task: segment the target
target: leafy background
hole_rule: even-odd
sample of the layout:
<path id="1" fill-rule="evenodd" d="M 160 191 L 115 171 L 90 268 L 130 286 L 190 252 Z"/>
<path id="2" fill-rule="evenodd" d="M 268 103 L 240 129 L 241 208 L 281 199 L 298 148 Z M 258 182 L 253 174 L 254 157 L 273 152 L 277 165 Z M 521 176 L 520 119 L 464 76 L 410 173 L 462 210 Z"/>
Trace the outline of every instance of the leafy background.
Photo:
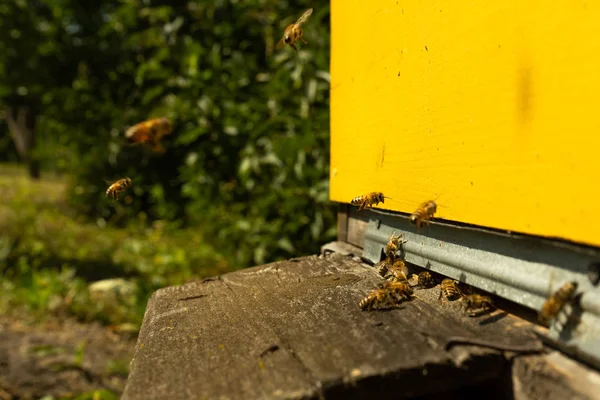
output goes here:
<path id="1" fill-rule="evenodd" d="M 335 206 L 328 201 L 329 135 L 329 1 L 229 0 L 202 1 L 106 0 L 87 3 L 73 0 L 17 0 L 0 4 L 0 109 L 5 113 L 25 106 L 35 117 L 35 144 L 30 157 L 41 166 L 42 179 L 30 180 L 16 163 L 20 161 L 6 123 L 0 123 L 0 269 L 3 274 L 0 312 L 23 312 L 41 319 L 47 315 L 139 327 L 148 296 L 157 288 L 281 259 L 318 252 L 321 245 L 335 237 Z M 175 132 L 162 141 L 168 151 L 160 155 L 144 147 L 128 146 L 123 135 L 126 128 L 144 119 L 166 116 L 172 120 Z M 289 48 L 274 49 L 286 25 L 292 23 L 310 6 L 315 10 L 305 26 L 306 45 L 300 44 L 298 54 Z M 106 182 L 125 176 L 133 179 L 130 201 L 115 203 L 105 199 Z M 118 301 L 97 301 L 89 287 L 109 278 L 128 296 L 118 296 Z"/>

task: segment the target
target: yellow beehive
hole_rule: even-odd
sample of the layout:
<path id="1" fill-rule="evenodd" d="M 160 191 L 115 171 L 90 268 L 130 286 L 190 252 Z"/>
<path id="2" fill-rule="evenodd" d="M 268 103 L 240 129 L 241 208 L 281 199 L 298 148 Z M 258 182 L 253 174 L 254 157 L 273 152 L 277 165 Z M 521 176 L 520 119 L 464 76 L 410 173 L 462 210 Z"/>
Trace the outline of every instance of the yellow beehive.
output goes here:
<path id="1" fill-rule="evenodd" d="M 332 0 L 331 133 L 331 200 L 348 203 L 354 196 L 373 191 L 381 191 L 392 199 L 379 206 L 390 210 L 411 212 L 423 201 L 437 198 L 438 210 L 436 217 L 488 227 L 600 245 L 600 111 L 600 2 L 561 0 L 553 2 L 508 0 L 504 1 L 366 0 Z"/>

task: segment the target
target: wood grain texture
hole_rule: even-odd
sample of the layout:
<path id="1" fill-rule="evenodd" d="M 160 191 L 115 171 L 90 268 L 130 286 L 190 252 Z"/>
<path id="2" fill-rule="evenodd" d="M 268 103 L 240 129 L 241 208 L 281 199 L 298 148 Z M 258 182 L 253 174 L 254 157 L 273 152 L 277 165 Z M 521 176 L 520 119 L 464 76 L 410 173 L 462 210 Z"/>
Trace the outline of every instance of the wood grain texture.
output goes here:
<path id="1" fill-rule="evenodd" d="M 498 2 L 419 0 L 394 1 L 332 0 L 331 129 L 331 200 L 348 203 L 355 196 L 373 191 L 381 191 L 391 198 L 380 208 L 411 213 L 423 201 L 433 199 L 439 203 L 437 217 L 476 225 L 563 239 L 600 246 L 600 216 L 590 202 L 600 196 L 598 150 L 600 146 L 600 77 L 600 6 L 596 2 L 561 0 L 548 4 L 539 0 L 526 2 L 514 0 Z"/>
<path id="2" fill-rule="evenodd" d="M 545 355 L 522 356 L 515 358 L 513 362 L 512 375 L 514 394 L 514 400 L 596 400 L 600 399 L 600 373 L 585 366 L 556 352 Z"/>
<path id="3" fill-rule="evenodd" d="M 459 305 L 452 303 L 443 305 L 437 302 L 437 289 L 418 291 L 419 298 L 390 311 L 362 312 L 358 306 L 360 300 L 382 280 L 374 269 L 336 254 L 325 257 L 313 256 L 275 263 L 227 274 L 222 277 L 159 290 L 150 299 L 142 326 L 123 399 L 310 399 L 314 398 L 347 399 L 394 394 L 393 398 L 406 398 L 453 389 L 492 378 L 508 367 L 502 352 L 482 347 L 457 345 L 445 351 L 445 338 L 461 336 L 515 344 L 538 344 L 537 339 L 526 330 L 524 322 L 513 317 L 503 318 L 488 316 L 469 318 L 458 311 Z"/>

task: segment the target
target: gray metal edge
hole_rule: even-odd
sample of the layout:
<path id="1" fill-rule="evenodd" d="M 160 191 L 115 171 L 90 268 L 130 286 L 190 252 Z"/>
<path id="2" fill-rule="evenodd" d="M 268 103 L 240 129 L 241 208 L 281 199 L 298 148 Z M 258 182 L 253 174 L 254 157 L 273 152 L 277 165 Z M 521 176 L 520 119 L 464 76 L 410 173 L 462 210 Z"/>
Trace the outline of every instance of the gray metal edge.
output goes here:
<path id="1" fill-rule="evenodd" d="M 588 278 L 588 266 L 600 260 L 600 250 L 587 248 L 580 250 L 575 246 L 554 245 L 552 241 L 529 237 L 513 237 L 480 230 L 472 230 L 445 224 L 433 224 L 424 227 L 419 231 L 403 216 L 378 215 L 370 218 L 365 237 L 362 258 L 374 263 L 381 260 L 386 243 L 392 233 L 401 234 L 407 242 L 403 245 L 405 261 L 460 281 L 538 311 L 548 297 L 567 281 L 578 282 L 579 306 L 568 305 L 552 323 L 549 336 L 575 348 L 600 362 L 600 349 L 597 345 L 600 334 L 600 286 L 594 286 Z M 577 324 L 570 323 L 576 316 Z"/>

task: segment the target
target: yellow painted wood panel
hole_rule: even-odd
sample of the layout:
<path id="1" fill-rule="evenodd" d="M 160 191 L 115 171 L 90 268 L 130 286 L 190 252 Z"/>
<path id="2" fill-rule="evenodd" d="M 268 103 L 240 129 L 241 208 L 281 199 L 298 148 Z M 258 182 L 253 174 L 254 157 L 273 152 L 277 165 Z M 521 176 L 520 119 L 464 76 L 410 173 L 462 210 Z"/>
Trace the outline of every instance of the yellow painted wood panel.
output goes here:
<path id="1" fill-rule="evenodd" d="M 513 231 L 560 238 L 600 246 L 600 102 L 600 2 L 571 0 L 533 1 L 332 0 L 331 131 L 331 200 L 345 202 L 364 192 L 379 191 L 392 198 L 381 208 L 411 213 L 423 200 L 437 199 L 440 218 Z"/>

